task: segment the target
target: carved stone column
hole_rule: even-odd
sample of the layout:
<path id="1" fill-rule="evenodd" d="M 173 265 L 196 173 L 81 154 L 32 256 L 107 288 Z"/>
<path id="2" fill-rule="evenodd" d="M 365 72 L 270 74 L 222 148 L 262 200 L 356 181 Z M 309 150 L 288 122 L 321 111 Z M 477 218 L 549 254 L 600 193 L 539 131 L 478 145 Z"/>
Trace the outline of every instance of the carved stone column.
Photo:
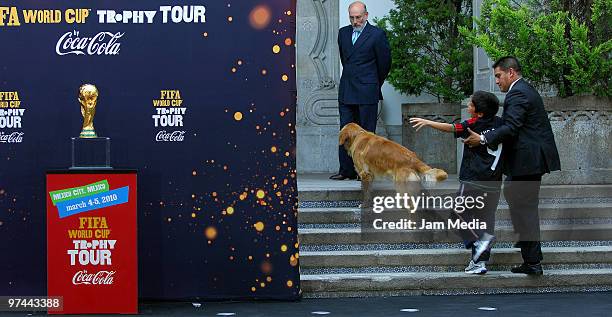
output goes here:
<path id="1" fill-rule="evenodd" d="M 328 172 L 337 171 L 338 167 L 337 153 L 338 149 L 337 138 L 339 122 L 337 98 L 338 94 L 337 87 L 340 77 L 340 65 L 337 44 L 337 36 L 339 25 L 338 0 L 297 0 L 297 91 L 297 169 L 299 173 L 310 172 Z"/>

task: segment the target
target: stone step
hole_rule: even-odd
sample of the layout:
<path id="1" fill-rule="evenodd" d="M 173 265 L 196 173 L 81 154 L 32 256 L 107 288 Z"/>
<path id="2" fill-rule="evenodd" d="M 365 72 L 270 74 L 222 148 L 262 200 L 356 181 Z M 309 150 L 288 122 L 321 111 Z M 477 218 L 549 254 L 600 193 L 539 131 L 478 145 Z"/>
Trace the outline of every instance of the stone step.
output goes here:
<path id="1" fill-rule="evenodd" d="M 561 226 L 574 228 L 575 226 L 594 225 L 612 225 L 612 217 L 605 218 L 575 219 L 540 219 L 540 226 Z M 361 228 L 361 223 L 338 223 L 336 224 L 299 224 L 298 227 L 300 230 L 319 229 L 357 229 Z M 503 228 L 512 226 L 512 221 L 509 219 L 497 219 L 495 222 L 495 228 Z M 441 222 L 440 221 L 447 223 L 448 218 L 434 218 L 433 221 Z M 401 218 L 386 219 L 385 217 L 384 221 L 398 222 Z M 417 223 L 421 224 L 421 220 L 417 220 Z M 413 230 L 411 231 L 415 232 L 418 230 Z"/>
<path id="2" fill-rule="evenodd" d="M 612 204 L 606 203 L 573 203 L 568 204 L 540 204 L 540 219 L 581 219 L 604 218 L 612 218 Z M 298 220 L 299 224 L 336 224 L 359 223 L 360 219 L 360 209 L 353 207 L 343 207 L 339 208 L 299 208 L 298 215 Z M 507 205 L 499 205 L 496 214 L 496 220 L 509 220 L 510 216 Z M 387 210 L 384 214 L 390 214 L 391 218 L 397 217 L 393 214 L 401 215 L 406 211 L 392 210 Z"/>
<path id="3" fill-rule="evenodd" d="M 362 234 L 360 228 L 340 228 L 320 229 L 299 229 L 299 237 L 301 245 L 359 244 L 394 243 L 401 243 L 418 242 L 422 243 L 441 242 L 458 242 L 459 238 L 450 231 L 416 230 L 391 232 L 379 232 Z M 580 240 L 612 240 L 612 224 L 591 224 L 585 225 L 580 224 L 576 225 L 549 225 L 541 226 L 541 241 L 547 241 Z M 506 227 L 497 227 L 495 234 L 499 241 L 514 241 L 516 237 L 511 226 Z"/>
<path id="4" fill-rule="evenodd" d="M 318 268 L 371 268 L 392 267 L 415 268 L 421 270 L 428 267 L 454 267 L 463 269 L 470 256 L 470 251 L 460 248 L 451 249 L 423 249 L 401 250 L 375 250 L 353 251 L 300 251 L 300 266 L 303 271 Z M 612 246 L 594 246 L 590 247 L 543 247 L 544 265 L 591 264 L 595 263 L 602 264 L 612 264 Z M 520 248 L 498 248 L 494 247 L 488 266 L 492 267 L 497 266 L 513 265 L 521 262 Z"/>
<path id="5" fill-rule="evenodd" d="M 329 187 L 325 186 L 298 186 L 299 190 L 298 198 L 301 203 L 305 202 L 314 201 L 318 202 L 327 201 L 335 202 L 340 201 L 357 201 L 362 199 L 361 183 L 356 181 L 346 181 L 346 185 Z M 540 192 L 540 199 L 591 199 L 612 198 L 612 184 L 606 184 L 604 185 L 542 185 Z M 459 187 L 459 183 L 455 181 L 441 183 L 435 187 L 428 189 L 430 195 L 436 195 L 452 193 L 456 192 Z M 376 195 L 396 196 L 391 183 L 381 183 L 376 188 Z M 502 201 L 505 200 L 502 193 Z"/>
<path id="6" fill-rule="evenodd" d="M 370 274 L 393 273 L 423 273 L 428 272 L 432 273 L 439 272 L 464 272 L 470 260 L 466 257 L 462 264 L 441 266 L 439 265 L 417 266 L 388 266 L 366 267 L 342 267 L 320 268 L 301 268 L 301 274 L 310 275 L 337 274 Z M 596 269 L 612 269 L 612 264 L 608 263 L 597 263 L 575 264 L 543 264 L 544 270 L 573 270 Z M 511 269 L 523 261 L 519 261 L 505 264 L 487 264 L 488 271 L 502 271 L 511 272 Z"/>
<path id="7" fill-rule="evenodd" d="M 576 291 L 593 290 L 612 290 L 612 269 L 574 269 L 572 270 L 546 270 L 543 276 L 530 276 L 522 274 L 513 274 L 506 271 L 491 271 L 484 275 L 475 276 L 459 272 L 384 273 L 360 274 L 302 274 L 301 279 L 301 287 L 305 297 L 353 297 L 391 295 L 443 295 L 541 292 Z"/>
<path id="8" fill-rule="evenodd" d="M 333 244 L 307 245 L 302 244 L 300 247 L 300 253 L 305 252 L 318 252 L 341 251 L 373 251 L 413 250 L 442 249 L 452 249 L 459 250 L 464 247 L 462 242 L 458 241 L 456 242 L 435 242 L 423 243 L 415 242 L 393 243 L 381 243 L 343 244 L 337 243 Z M 598 241 L 542 241 L 542 248 L 575 248 L 604 247 L 612 247 L 612 240 L 600 240 Z M 494 245 L 495 249 L 510 249 L 514 248 L 514 241 L 501 241 L 497 240 Z"/>

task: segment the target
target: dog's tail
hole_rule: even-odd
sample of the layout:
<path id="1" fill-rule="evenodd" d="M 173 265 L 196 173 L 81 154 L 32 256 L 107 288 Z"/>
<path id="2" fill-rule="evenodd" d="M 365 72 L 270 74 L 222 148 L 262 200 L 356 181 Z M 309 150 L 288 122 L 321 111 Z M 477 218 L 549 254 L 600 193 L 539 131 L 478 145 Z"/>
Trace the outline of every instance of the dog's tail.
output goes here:
<path id="1" fill-rule="evenodd" d="M 421 164 L 417 164 L 417 170 L 422 177 L 423 177 L 425 182 L 427 183 L 431 183 L 443 181 L 447 179 L 448 175 L 444 170 L 436 168 L 432 168 L 426 164 L 421 162 L 419 163 Z"/>

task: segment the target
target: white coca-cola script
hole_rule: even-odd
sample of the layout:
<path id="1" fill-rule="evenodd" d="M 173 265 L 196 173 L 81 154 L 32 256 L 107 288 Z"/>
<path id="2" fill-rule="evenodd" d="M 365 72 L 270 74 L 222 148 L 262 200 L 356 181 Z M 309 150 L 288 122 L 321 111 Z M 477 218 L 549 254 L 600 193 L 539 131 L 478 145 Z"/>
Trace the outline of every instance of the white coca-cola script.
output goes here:
<path id="1" fill-rule="evenodd" d="M 0 143 L 20 143 L 23 141 L 23 137 L 24 133 L 22 132 L 14 132 L 10 134 L 5 134 L 4 132 L 0 132 Z"/>
<path id="2" fill-rule="evenodd" d="M 185 139 L 184 138 L 185 131 L 174 131 L 169 133 L 164 130 L 157 132 L 156 138 L 156 142 L 181 142 Z"/>
<path id="3" fill-rule="evenodd" d="M 109 285 L 113 284 L 114 277 L 115 271 L 107 271 L 103 270 L 96 273 L 90 273 L 86 270 L 82 270 L 75 273 L 72 279 L 72 283 L 75 285 L 79 285 L 83 284 L 90 285 Z"/>
<path id="4" fill-rule="evenodd" d="M 75 30 L 64 34 L 61 36 L 56 45 L 56 53 L 61 56 L 70 54 L 81 55 L 119 55 L 121 45 L 118 41 L 126 33 L 118 32 L 114 33 L 108 32 L 100 32 L 92 37 L 80 37 L 80 31 Z"/>

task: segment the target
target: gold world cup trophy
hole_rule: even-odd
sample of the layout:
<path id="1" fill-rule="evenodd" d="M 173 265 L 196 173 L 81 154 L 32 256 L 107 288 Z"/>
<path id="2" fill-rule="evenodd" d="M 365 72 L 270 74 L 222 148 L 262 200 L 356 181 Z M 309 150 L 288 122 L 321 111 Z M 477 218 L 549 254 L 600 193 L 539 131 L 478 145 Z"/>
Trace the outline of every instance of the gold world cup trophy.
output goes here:
<path id="1" fill-rule="evenodd" d="M 81 112 L 83 119 L 83 123 L 82 130 L 79 137 L 82 138 L 96 138 L 97 136 L 94 129 L 93 120 L 95 115 L 98 93 L 96 86 L 89 84 L 85 84 L 79 87 L 79 95 L 78 99 L 81 106 Z"/>

